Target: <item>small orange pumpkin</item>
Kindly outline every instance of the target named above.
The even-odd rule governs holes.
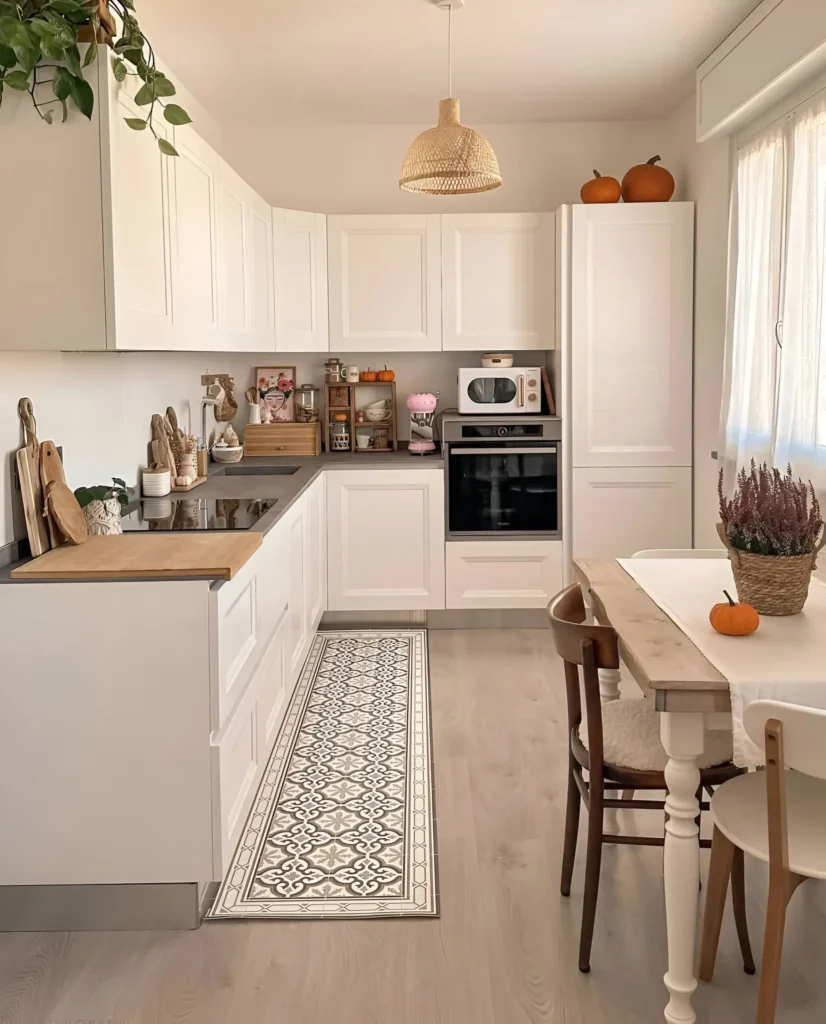
[[[742,636],[749,635],[756,631],[760,621],[758,613],[751,605],[734,602],[728,592],[724,591],[728,603],[718,603],[712,608],[709,618],[712,627],[719,633],[730,636]]]
[[[378,372],[377,377],[378,381],[383,382],[391,382],[395,380],[395,375],[394,371],[388,369],[385,364],[384,370]]]
[[[363,382],[375,382],[378,376],[377,372],[372,370],[368,368],[369,370],[361,371],[360,376],[360,380]]]
[[[627,172],[622,181],[622,197],[625,203],[652,202],[666,202],[670,200],[675,190],[675,182],[671,173],[663,167],[656,166],[661,157],[655,155],[644,164],[636,165]]]
[[[588,181],[582,188],[580,194],[582,202],[586,204],[617,203],[621,195],[621,185],[617,179],[609,176],[602,176],[598,171],[594,170],[594,178]]]

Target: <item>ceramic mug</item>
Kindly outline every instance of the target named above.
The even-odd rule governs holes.
[[[365,450],[373,447],[373,438],[371,434],[365,433],[357,433],[357,447],[362,450]]]
[[[349,366],[344,369],[346,383],[358,383],[359,381],[360,371],[358,366]]]

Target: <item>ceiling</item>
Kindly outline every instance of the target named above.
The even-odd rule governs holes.
[[[426,0],[251,0],[239,5],[219,0],[139,0],[140,20],[157,51],[205,107],[221,122],[425,123],[434,121],[438,99],[447,94],[446,65],[447,16]],[[472,123],[654,119],[667,115],[692,92],[694,69],[759,2],[754,0],[471,0],[453,15],[454,93],[462,99],[463,120]]]

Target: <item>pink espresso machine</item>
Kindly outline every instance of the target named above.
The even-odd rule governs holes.
[[[430,455],[435,453],[436,445],[434,440],[435,428],[435,412],[438,401],[439,394],[421,393],[409,395],[406,402],[411,417],[409,451],[412,455]]]

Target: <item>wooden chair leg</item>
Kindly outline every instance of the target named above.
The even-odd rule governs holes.
[[[697,973],[700,980],[710,982],[713,976],[729,881],[735,850],[734,844],[715,826],[713,836],[699,964]]]
[[[735,846],[731,872],[732,901],[735,921],[745,972],[750,975],[755,974],[755,967],[748,930],[746,909],[744,853],[740,848]]]
[[[568,773],[568,789],[562,867],[561,890],[562,895],[566,897],[570,895],[572,878],[574,867],[580,818],[581,800],[581,795],[575,780],[574,770],[571,766]]]
[[[595,799],[596,795],[592,786],[591,795],[591,805],[589,809],[585,882],[579,956],[579,970],[583,973],[590,972],[590,959],[593,937],[600,877],[603,827],[602,803],[600,799]]]
[[[778,992],[787,907],[791,891],[790,879],[787,872],[770,874],[765,934],[761,971],[761,976],[758,1011],[758,1024],[774,1024]]]

